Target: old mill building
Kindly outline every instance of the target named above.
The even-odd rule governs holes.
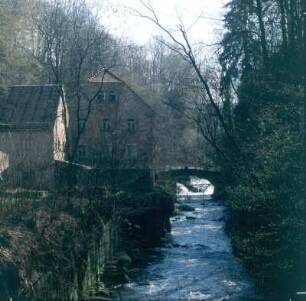
[[[55,162],[61,161],[66,163],[68,158],[78,165],[82,165],[105,170],[148,170],[152,168],[153,131],[153,110],[122,80],[110,72],[104,70],[81,86],[81,94],[69,93],[65,94],[64,89],[57,85],[34,85],[12,86],[0,97],[0,166],[1,180],[4,185],[15,187],[22,187],[34,189],[53,189],[55,184],[56,166]]]

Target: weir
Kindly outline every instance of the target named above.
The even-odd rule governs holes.
[[[172,191],[176,191],[176,184],[178,183],[187,184],[193,176],[201,179],[205,179],[213,185],[214,189],[213,197],[216,198],[222,197],[226,182],[224,177],[221,172],[218,171],[201,169],[199,168],[195,169],[187,167],[182,168],[184,169],[176,169],[176,168],[165,171],[159,173],[159,181],[156,182],[162,186],[166,183],[170,184]]]

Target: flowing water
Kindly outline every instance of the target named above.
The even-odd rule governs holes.
[[[131,301],[140,301],[209,300],[242,300],[246,301],[255,300],[262,300],[256,293],[253,282],[246,273],[238,259],[234,257],[229,240],[224,231],[224,225],[225,209],[221,202],[211,199],[209,195],[213,192],[213,186],[206,182],[195,179],[192,183],[193,191],[188,190],[183,184],[178,184],[178,205],[186,204],[194,208],[194,211],[185,212],[171,219],[172,229],[171,233],[165,240],[161,247],[152,249],[146,251],[139,266],[131,276],[131,282],[121,287],[117,287],[118,300]]]

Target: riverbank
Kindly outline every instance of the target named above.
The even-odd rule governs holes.
[[[131,261],[136,260],[139,248],[156,244],[166,232],[169,227],[169,219],[173,209],[173,199],[170,195],[161,190],[139,194],[117,193],[105,193],[96,199],[75,198],[69,199],[37,192],[7,192],[0,197],[1,202],[0,211],[1,222],[0,241],[0,299],[27,300],[84,300],[99,296],[107,297],[109,293],[107,286],[109,280],[124,281],[127,276],[126,270]]]
[[[234,253],[242,262],[252,277],[256,280],[257,286],[263,293],[266,297],[266,300],[302,300],[296,294],[296,292],[305,290],[305,279],[302,278],[303,272],[301,265],[305,250],[302,249],[303,233],[302,213],[298,209],[294,212],[289,210],[293,198],[297,198],[296,194],[285,199],[280,192],[275,190],[271,192],[264,192],[254,187],[239,186],[241,187],[228,187],[228,194],[226,204],[228,211],[226,226],[227,233],[230,238]],[[296,203],[296,209],[301,205]]]
[[[133,301],[154,300],[241,300],[247,301],[254,300],[262,300],[255,290],[254,283],[245,271],[238,259],[233,255],[229,239],[224,231],[226,209],[221,201],[214,200],[202,194],[201,198],[197,195],[180,195],[176,208],[188,208],[188,210],[176,210],[177,214],[171,218],[172,233],[167,235],[161,244],[154,248],[147,248],[139,258],[138,264],[134,267],[130,283],[116,287],[116,291],[113,296],[115,300]]]

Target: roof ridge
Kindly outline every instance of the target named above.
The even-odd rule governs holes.
[[[115,78],[117,80],[124,84],[132,93],[136,95],[136,97],[144,103],[150,110],[154,112],[153,108],[144,100],[142,96],[141,96],[132,88],[130,84],[129,84],[123,79],[119,77],[115,74],[110,71],[110,70],[106,68],[102,68],[99,72],[88,80],[89,81],[90,81],[100,75],[101,75],[102,72],[104,72],[103,76],[107,73],[111,76]]]
[[[45,84],[41,85],[16,85],[9,88],[8,94],[0,103],[0,123],[6,123],[11,127],[17,129],[33,128],[35,124],[40,125],[54,125],[54,123],[59,102],[61,98],[61,94],[59,90],[60,85],[54,84]]]
[[[100,71],[99,71],[94,75],[88,79],[89,82],[94,79],[98,77],[100,75],[102,75],[103,78],[105,74],[108,74],[109,75],[118,81],[123,82],[125,82],[122,79],[113,73],[107,68],[101,68]]]

